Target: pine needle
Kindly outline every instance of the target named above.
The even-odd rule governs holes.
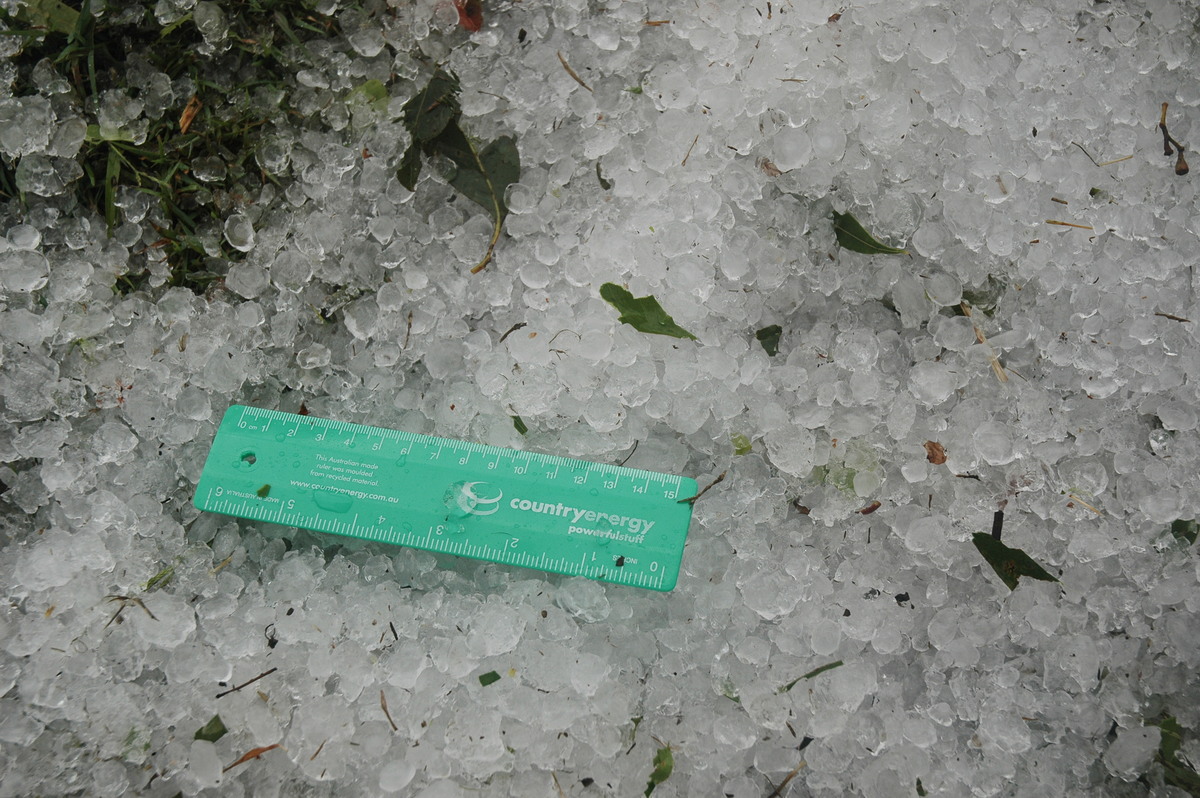
[[[237,760],[231,764],[222,769],[222,774],[242,764],[251,760],[260,758],[265,753],[278,748],[281,748],[281,744],[277,743],[271,745],[252,749]]]
[[[594,93],[592,88],[586,84],[578,74],[574,71],[560,51],[558,51],[557,56],[565,70],[578,84],[588,91]]]

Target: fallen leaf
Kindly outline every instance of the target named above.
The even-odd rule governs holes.
[[[647,333],[664,335],[686,339],[697,340],[696,336],[677,325],[653,296],[636,298],[627,290],[613,283],[605,283],[600,290],[601,297],[611,304],[620,312],[619,321],[632,326],[639,331]]]
[[[658,748],[653,760],[654,767],[644,794],[648,798],[657,786],[669,778],[673,770],[673,755],[669,745]]]
[[[782,332],[781,325],[771,325],[756,331],[756,338],[761,344],[768,355],[773,357],[778,354],[778,348]]]
[[[927,460],[934,465],[939,465],[944,464],[947,460],[944,448],[941,444],[933,441],[926,441],[924,445],[927,455]]]
[[[193,95],[189,100],[184,109],[180,117],[179,124],[181,134],[186,134],[203,104],[197,95]]]
[[[216,742],[227,733],[227,729],[219,715],[214,715],[211,720],[195,732],[194,738],[211,742]]]
[[[1060,581],[1021,550],[1007,546],[986,533],[974,533],[972,537],[974,544],[984,558],[1010,590],[1015,590],[1019,582],[1019,577],[1024,576],[1043,581],[1059,582]]]
[[[459,22],[462,27],[470,32],[477,32],[481,30],[483,23],[483,13],[481,0],[453,0],[459,16]]]
[[[843,247],[849,250],[865,254],[907,254],[907,250],[888,246],[883,244],[877,240],[850,214],[842,214],[834,211],[834,227],[838,242]]]

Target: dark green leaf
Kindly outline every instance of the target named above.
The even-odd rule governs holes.
[[[421,153],[419,147],[414,143],[403,155],[399,166],[397,176],[400,183],[410,191],[414,191],[421,171]]]
[[[1023,551],[1007,546],[986,533],[973,533],[973,543],[984,558],[1010,590],[1016,590],[1020,576],[1025,576],[1038,580],[1055,582],[1060,581],[1049,573]]]
[[[1182,743],[1182,730],[1177,720],[1172,715],[1166,715],[1157,724],[1161,731],[1160,754],[1166,762],[1176,762],[1176,754]]]
[[[819,667],[812,670],[785,685],[776,691],[780,694],[790,691],[799,681],[810,679],[824,672],[838,667],[843,665],[843,661],[839,660]]]
[[[519,434],[526,435],[528,431],[528,428],[519,415],[513,415],[512,418],[514,427]]]
[[[505,188],[520,178],[519,154],[512,137],[502,137],[491,143],[476,155],[473,145],[456,124],[449,124],[441,136],[427,148],[449,160],[441,165],[443,176],[459,193],[482,207],[495,219],[502,222],[508,211],[504,198]]]
[[[752,452],[752,444],[749,438],[744,435],[739,433],[732,436],[731,439],[734,449],[734,456],[741,456]]]
[[[456,120],[450,120],[436,138],[423,143],[422,148],[428,156],[438,155],[452,162],[440,164],[443,175],[449,182],[454,178],[456,171],[463,170],[479,172],[479,165],[476,161],[475,151],[469,139],[459,126]]]
[[[409,130],[414,142],[425,143],[441,135],[446,126],[460,114],[461,110],[457,97],[460,87],[458,76],[439,69],[434,74],[425,88],[402,106],[402,116],[405,127]]]
[[[596,175],[600,185],[603,190],[608,191],[613,188],[613,183],[610,181],[604,178],[601,172],[601,167],[599,161],[596,164]]]
[[[481,685],[486,687],[500,680],[501,678],[495,670],[487,673],[483,674],[478,677]]]
[[[619,321],[630,325],[639,331],[652,334],[658,334],[687,339],[696,340],[696,336],[678,326],[653,296],[636,298],[627,290],[613,283],[605,283],[600,290],[601,297],[614,306],[620,312]]]
[[[1181,520],[1174,521],[1171,525],[1170,530],[1172,535],[1181,541],[1185,541],[1190,545],[1196,543],[1200,529],[1200,525],[1194,520]]]
[[[781,326],[776,324],[761,329],[756,332],[756,338],[761,344],[769,356],[774,356],[778,354],[778,347],[782,332]]]
[[[838,242],[842,247],[857,252],[867,254],[907,254],[907,250],[887,246],[878,241],[850,214],[842,214],[834,211],[834,227]]]
[[[644,794],[648,798],[657,786],[669,778],[673,770],[673,755],[669,745],[658,748],[653,760],[654,767]]]
[[[927,792],[923,786],[920,778],[916,778],[916,791],[917,795],[922,797],[927,796]]]
[[[194,739],[197,739],[215,743],[226,734],[228,730],[219,715],[214,715],[211,720],[195,732]]]
[[[501,221],[507,215],[508,210],[504,197],[508,186],[520,180],[520,158],[515,139],[509,136],[497,138],[480,152],[479,157],[499,207]]]
[[[1167,784],[1183,790],[1195,798],[1200,798],[1200,774],[1180,762],[1164,763],[1164,779]]]

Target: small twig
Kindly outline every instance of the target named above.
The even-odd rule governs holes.
[[[220,573],[224,568],[231,564],[233,558],[233,554],[231,554],[228,556],[212,570],[212,575],[216,575]]]
[[[558,336],[565,332],[568,332],[576,335],[579,340],[582,341],[582,336],[574,330],[566,329],[562,329],[555,334],[550,340],[547,345],[548,347],[554,343]]]
[[[646,20],[643,25],[650,26],[659,26],[669,24],[671,24],[672,20],[662,20]]]
[[[413,313],[411,310],[407,316],[407,321],[406,334],[402,349],[407,349],[411,333],[413,318]]]
[[[1072,141],[1071,143],[1080,149],[1091,161],[1095,166],[1101,166],[1090,154],[1083,146],[1076,142]]]
[[[394,732],[398,732],[398,727],[392,718],[389,711],[384,690],[380,689],[380,704],[383,712]]]
[[[625,464],[632,456],[635,453],[640,441],[635,440],[633,447],[629,453],[618,465],[619,467],[623,467]]]
[[[220,698],[242,689],[277,671],[279,667],[274,667],[264,672],[242,684],[236,686],[218,694],[217,694],[216,698]]]
[[[1168,157],[1174,154],[1171,148],[1172,143],[1178,151],[1178,157],[1175,169],[1176,174],[1182,176],[1188,174],[1189,168],[1184,156],[1184,146],[1172,137],[1169,134],[1166,124],[1166,116],[1168,107],[1168,103],[1164,102],[1161,107],[1161,113],[1159,126],[1164,138],[1164,156]]]
[[[1117,163],[1132,159],[1135,156],[1131,154],[1131,155],[1126,156],[1102,162],[1096,165],[1101,166],[1101,167]]]
[[[508,336],[513,332],[527,326],[527,322],[520,322],[513,325],[499,338],[499,343],[503,343]]]
[[[558,51],[557,56],[565,70],[578,84],[590,92],[594,93],[592,88],[586,84],[578,74],[574,71],[560,51]]]
[[[1061,226],[1065,226],[1082,229],[1090,230],[1094,230],[1094,227],[1085,225],[1056,220],[1048,219],[1044,221],[1048,224]]]
[[[118,601],[122,604],[109,621],[104,628],[106,628],[119,618],[130,603],[136,604],[153,620],[158,620],[139,597],[115,595],[106,596],[110,602]]]
[[[800,771],[806,764],[803,759],[784,779],[773,791],[767,798],[779,798],[783,790],[787,785]]]
[[[1155,312],[1153,315],[1166,318],[1172,320],[1185,323],[1193,323],[1190,319],[1185,318],[1172,314],[1160,312]]]
[[[1050,197],[1051,201],[1054,202],[1065,205],[1069,205],[1069,202],[1060,198],[1056,197]]]
[[[562,788],[558,780],[557,775],[554,771],[551,772],[552,778],[557,791],[562,798],[567,798],[566,794]]]
[[[328,738],[322,742],[311,757],[310,756],[309,761],[313,761],[320,754],[328,740]]]
[[[723,471],[715,480],[692,497],[678,500],[678,503],[686,503],[693,504],[711,488],[725,479],[727,471]]]
[[[396,641],[398,642],[399,638],[393,623],[389,620],[389,627]]]
[[[698,141],[699,133],[694,138],[685,155],[680,165],[685,167],[690,156],[695,145]]]

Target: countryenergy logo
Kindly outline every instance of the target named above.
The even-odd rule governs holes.
[[[572,534],[584,534],[621,539],[627,538],[639,543],[646,533],[655,525],[655,521],[613,512],[606,512],[583,508],[578,508],[558,503],[539,502],[523,498],[512,498],[508,505],[514,510],[567,518],[570,525],[568,531]],[[596,526],[586,527],[579,524],[590,524]]]
[[[466,481],[453,484],[447,491],[444,497],[444,502],[448,508],[464,516],[468,515],[485,516],[496,513],[500,507],[500,502],[503,497],[502,490],[481,481]]]

